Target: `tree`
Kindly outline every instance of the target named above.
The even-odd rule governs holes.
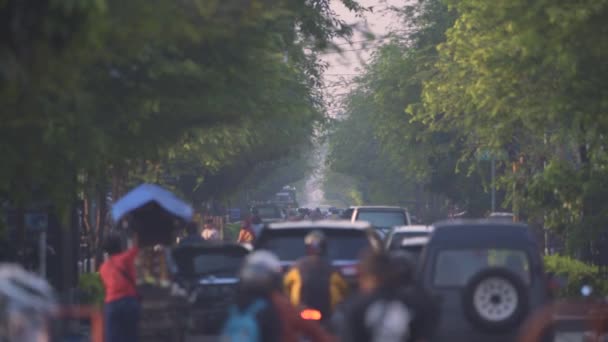
[[[459,18],[447,34],[448,40],[439,46],[440,56],[435,76],[425,84],[423,117],[431,126],[457,127],[469,133],[470,147],[484,145],[509,151],[511,163],[518,163],[521,156],[526,161],[505,177],[504,184],[512,199],[517,199],[523,215],[540,220],[547,216],[546,225],[561,230],[567,229],[579,237],[570,241],[589,241],[597,227],[605,224],[602,218],[606,209],[603,205],[607,192],[602,180],[605,176],[605,144],[602,132],[606,130],[606,74],[608,70],[601,54],[607,44],[602,35],[603,18],[608,14],[608,3],[604,1],[563,2],[545,1],[501,1],[489,3],[480,0],[448,1],[450,6],[458,11]],[[522,190],[522,183],[531,185]]]

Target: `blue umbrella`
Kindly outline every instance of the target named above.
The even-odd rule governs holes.
[[[193,210],[191,206],[177,197],[169,191],[157,185],[151,184],[142,184],[129,192],[112,206],[112,218],[115,223],[127,214],[146,205],[151,202],[155,202],[163,209],[173,215],[186,221],[190,221],[193,215]]]

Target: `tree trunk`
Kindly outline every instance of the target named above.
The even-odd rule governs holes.
[[[96,267],[100,267],[99,266],[103,260],[103,252],[102,247],[103,243],[106,233],[106,229],[107,221],[106,223],[107,212],[106,193],[106,189],[105,184],[101,184],[103,185],[98,186],[96,192],[98,201],[96,217],[96,234],[95,253]]]

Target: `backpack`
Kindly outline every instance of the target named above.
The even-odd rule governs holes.
[[[267,303],[263,299],[258,299],[241,312],[235,304],[230,308],[229,315],[223,330],[222,336],[226,337],[226,340],[232,342],[262,342],[257,320],[257,314],[266,307]]]
[[[331,316],[331,300],[330,279],[334,271],[331,265],[324,259],[307,257],[297,264],[297,267],[300,272],[301,280],[301,293],[300,291],[301,304],[307,307],[315,309],[321,312],[323,321]]]

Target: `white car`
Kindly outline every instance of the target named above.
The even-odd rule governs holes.
[[[419,225],[409,225],[405,226],[401,226],[393,228],[385,240],[385,248],[388,250],[393,250],[402,248],[402,243],[404,239],[408,239],[420,237],[424,237],[428,238],[433,230],[431,226]]]

